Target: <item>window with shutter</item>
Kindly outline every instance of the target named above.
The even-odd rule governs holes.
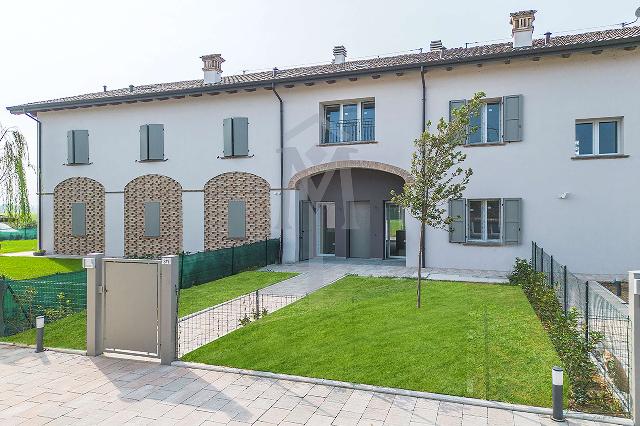
[[[453,111],[454,111],[466,105],[466,100],[453,100],[449,101],[449,121],[450,123],[453,119]],[[468,138],[464,143],[465,145],[469,142]]]
[[[246,238],[246,205],[244,200],[230,200],[228,206],[228,237],[231,239],[242,239]]]
[[[248,156],[248,118],[244,117],[235,117],[233,118],[228,118],[223,120],[223,153],[224,157],[244,157]]]
[[[159,161],[164,160],[164,124],[147,124],[140,127],[140,161]]]
[[[88,130],[71,130],[67,132],[67,146],[68,150],[67,159],[67,164],[73,165],[80,164],[89,164],[89,153]]]
[[[160,237],[160,202],[155,201],[151,202],[144,202],[144,237]]]
[[[86,204],[81,202],[76,202],[71,204],[71,220],[72,236],[81,237],[86,236]]]

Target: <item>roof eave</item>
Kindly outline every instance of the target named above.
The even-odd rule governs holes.
[[[8,106],[7,110],[11,113],[16,115],[54,110],[82,108],[120,103],[142,101],[168,97],[198,95],[215,92],[221,92],[234,89],[251,89],[291,83],[299,83],[351,77],[399,71],[440,68],[455,65],[501,60],[522,57],[549,56],[553,54],[584,51],[600,47],[623,47],[640,43],[640,36],[630,38],[591,42],[567,46],[553,46],[531,49],[527,48],[487,55],[456,58],[364,69],[360,70],[343,71],[299,77],[279,78],[241,83],[205,85],[199,87],[150,93],[133,94],[106,98],[50,103],[37,103],[26,105]]]

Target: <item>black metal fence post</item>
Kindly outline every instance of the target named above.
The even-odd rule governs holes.
[[[259,296],[259,292],[257,289],[255,292],[255,302],[256,310],[255,319],[261,318],[260,317],[260,309]]]
[[[268,238],[265,238],[265,266],[269,265],[268,248]]]
[[[589,337],[589,283],[588,279],[585,283],[586,292],[585,303],[585,338],[588,343]]]
[[[540,272],[544,273],[544,250],[542,247],[540,250]]]
[[[564,289],[563,302],[564,312],[566,316],[566,314],[568,309],[568,305],[567,284],[567,267],[565,264],[563,267],[563,287]]]
[[[553,255],[551,255],[550,258],[550,271],[549,278],[550,284],[553,288],[554,284],[554,269],[553,271],[554,266],[554,262]]]
[[[532,241],[531,247],[532,246],[531,260],[531,264],[534,268],[535,270],[535,258],[536,246],[535,242]]]

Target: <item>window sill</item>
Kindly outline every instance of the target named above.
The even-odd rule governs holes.
[[[493,247],[502,246],[506,245],[502,242],[500,241],[492,242],[494,241],[468,241],[462,244],[469,246],[489,246]]]
[[[575,156],[571,157],[571,160],[588,160],[609,159],[613,159],[628,158],[629,156],[630,155],[620,154],[605,154],[601,155],[589,155]]]
[[[340,146],[359,145],[376,144],[379,142],[377,141],[355,141],[351,142],[347,142],[325,143],[321,143],[316,146],[323,147]]]
[[[140,160],[136,160],[136,162],[141,163],[148,163],[165,162],[169,160],[165,158],[166,159],[154,159]]]
[[[226,160],[234,159],[247,158],[253,158],[254,156],[254,154],[249,154],[251,155],[243,155],[225,156],[220,156],[216,157],[219,159]]]
[[[85,166],[93,164],[94,163],[91,162],[87,163],[63,163],[64,166]]]
[[[478,143],[470,144],[472,143],[467,143],[463,145],[466,148],[480,147],[493,146],[502,146],[507,145],[507,142],[493,142],[489,143]]]

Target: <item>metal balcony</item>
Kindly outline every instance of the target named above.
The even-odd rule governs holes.
[[[366,142],[375,140],[375,120],[342,120],[344,121],[326,122],[322,122],[322,136],[321,143],[326,144],[360,142]]]

